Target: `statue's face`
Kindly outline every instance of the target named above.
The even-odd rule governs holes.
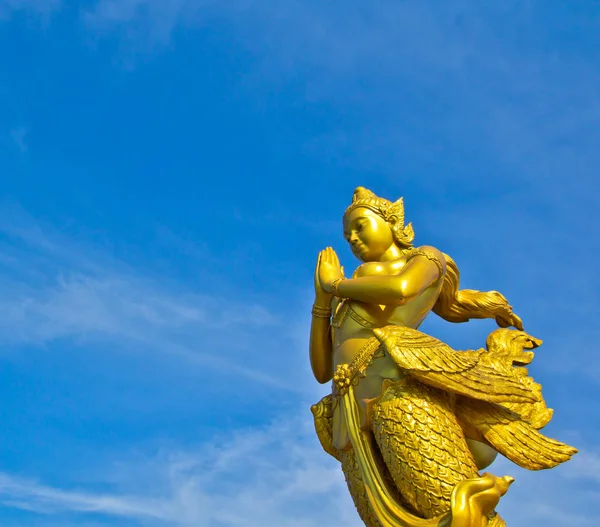
[[[355,256],[364,262],[373,261],[378,261],[394,243],[392,233],[390,228],[386,221],[374,212],[366,208],[358,207],[345,216],[343,221],[344,229],[344,236],[349,243],[352,251]]]

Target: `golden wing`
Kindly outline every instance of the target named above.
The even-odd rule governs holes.
[[[471,430],[476,432],[500,453],[521,467],[531,470],[538,470],[552,468],[568,460],[576,453],[577,449],[543,435],[516,413],[497,404],[460,397],[456,403],[456,414],[468,435]]]
[[[415,329],[395,326],[387,326],[383,328],[373,330],[375,335],[398,366],[411,376],[430,386],[485,401],[503,403],[528,403],[538,401],[541,396],[518,377],[482,362],[481,357],[486,351],[457,351],[442,342]]]

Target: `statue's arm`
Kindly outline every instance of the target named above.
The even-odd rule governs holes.
[[[322,288],[319,278],[319,272],[321,260],[321,254],[319,254],[314,276],[315,298],[312,311],[312,317],[309,346],[310,361],[313,373],[317,381],[323,384],[331,380],[333,376],[333,357],[331,333],[331,311],[333,296]]]
[[[341,297],[372,304],[393,305],[402,305],[418,296],[440,279],[444,269],[444,261],[442,253],[431,247],[423,247],[416,251],[417,255],[410,259],[398,274],[386,276],[365,276],[339,281],[336,293]]]
[[[310,360],[313,373],[317,381],[323,384],[331,380],[333,376],[333,357],[330,319],[323,316],[317,316],[313,314],[312,319],[310,335]]]

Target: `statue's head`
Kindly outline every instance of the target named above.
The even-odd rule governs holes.
[[[411,224],[404,226],[404,210],[402,197],[394,203],[377,196],[366,188],[358,187],[354,193],[352,203],[344,213],[344,234],[351,247],[353,254],[362,261],[378,261],[381,257],[394,244],[400,249],[411,248],[414,234]]]

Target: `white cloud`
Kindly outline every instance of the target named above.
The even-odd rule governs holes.
[[[341,472],[337,464],[321,451],[313,434],[312,424],[294,415],[282,417],[281,422],[262,428],[239,430],[214,438],[212,443],[198,446],[193,452],[163,453],[156,458],[120,466],[109,478],[118,490],[111,494],[55,488],[33,481],[2,474],[0,478],[0,503],[50,516],[78,513],[84,516],[90,513],[131,519],[142,525],[163,525],[189,527],[221,525],[245,527],[262,527],[270,525],[306,527],[335,522],[358,527],[360,523],[349,498]]]
[[[597,460],[599,450],[597,446],[587,445],[567,463],[549,471],[528,472],[503,459],[493,465],[491,472],[511,475],[515,477],[515,482],[506,496],[502,498],[499,510],[509,525],[516,527],[532,525],[587,527],[599,524],[600,517],[595,506],[598,492],[598,477],[590,477],[591,467],[586,468],[586,464],[591,460]],[[564,434],[563,435],[577,436],[578,434]]]
[[[88,335],[95,333],[145,339],[144,332],[151,328],[155,331],[177,330],[194,325],[199,329],[226,330],[233,327],[267,327],[276,325],[276,318],[260,305],[236,305],[231,299],[189,294],[187,298],[175,298],[152,283],[146,283],[135,276],[112,275],[97,277],[72,272],[56,276],[56,283],[43,289],[22,286],[11,289],[0,301],[0,309],[6,316],[0,327],[0,336],[8,340],[39,343],[67,336]]]
[[[7,207],[0,222],[0,275],[3,285],[0,295],[0,341],[5,346],[40,346],[63,339],[84,343],[103,342],[121,349],[142,349],[146,352],[167,354],[199,367],[236,374],[249,380],[288,390],[295,390],[293,384],[278,378],[286,360],[276,349],[287,336],[281,319],[270,308],[253,301],[232,297],[188,291],[184,285],[171,282],[171,287],[160,284],[160,277],[149,277],[112,258],[109,252],[76,243],[57,232],[50,225],[41,225],[22,211]],[[263,339],[266,331],[274,338],[271,345]],[[248,350],[260,349],[262,353],[249,355]],[[237,334],[235,339],[228,338],[232,330]]]
[[[135,455],[116,464],[96,481],[55,487],[20,475],[3,474],[0,478],[0,503],[8,507],[36,512],[48,519],[36,521],[40,525],[57,525],[64,518],[98,516],[120,519],[151,526],[211,527],[216,526],[256,527],[267,525],[306,527],[332,522],[360,526],[337,464],[320,450],[310,423],[303,417],[308,415],[308,404],[280,417],[269,427],[244,429],[214,437],[211,441],[176,452],[168,451],[136,461]],[[288,359],[284,358],[274,367],[256,368],[273,362],[276,355],[233,363],[230,356],[218,357],[203,353],[194,342],[203,337],[200,347],[205,347],[207,331],[227,331],[233,322],[238,336],[258,325],[261,330],[277,327],[278,319],[258,304],[255,312],[232,322],[231,299],[177,293],[128,268],[98,248],[90,251],[28,216],[13,212],[1,220],[0,275],[5,286],[0,295],[0,338],[6,343],[21,341],[36,345],[60,338],[112,339],[121,346],[129,340],[142,343],[148,350],[179,355],[188,362],[226,370],[273,387],[289,389],[288,380],[278,378]],[[566,524],[581,527],[592,526],[592,520],[581,512],[591,501],[586,481],[593,486],[598,454],[590,447],[563,468],[543,473],[526,473],[503,461],[492,468],[493,473],[515,475],[518,481],[501,503],[501,511],[513,527],[543,521],[550,527]],[[291,338],[299,348],[307,328],[297,328]],[[255,346],[253,339],[246,345]]]
[[[474,206],[462,201],[443,207],[444,214],[433,218],[431,231],[443,224],[453,256],[464,255],[463,274],[467,286],[484,287],[467,269],[504,277],[514,291],[523,291],[521,300],[508,295],[515,305],[545,319],[556,333],[535,335],[547,339],[535,364],[551,364],[557,372],[597,373],[588,344],[598,341],[584,325],[593,323],[598,304],[594,289],[598,241],[593,220],[597,198],[591,175],[597,163],[595,123],[599,122],[596,61],[572,61],[570,56],[515,47],[498,33],[503,13],[491,14],[457,4],[381,1],[364,8],[348,2],[340,9],[322,3],[285,0],[276,3],[251,1],[193,2],[149,0],[100,0],[83,17],[88,28],[103,35],[116,33],[137,45],[165,45],[178,25],[200,26],[222,16],[237,27],[245,45],[257,54],[261,83],[287,82],[289,73],[306,79],[306,98],[332,101],[375,117],[356,129],[335,130],[309,145],[319,156],[328,152],[335,162],[375,168],[398,175],[395,185],[408,185],[427,173],[404,174],[405,153],[425,165],[441,151],[452,151],[464,160],[482,153],[501,169],[492,176],[483,172],[467,183],[455,175],[461,166],[444,167],[429,188],[440,196],[458,184],[489,184],[489,202]],[[290,370],[280,354],[253,354],[252,364],[241,350],[225,350],[222,359],[206,352],[206,346],[234,324],[240,337],[233,347],[260,344],[250,329],[276,326],[278,318],[261,304],[249,311],[229,299],[175,291],[87,246],[84,250],[41,225],[13,221],[4,215],[2,229],[9,239],[0,249],[3,288],[0,297],[0,338],[5,343],[25,342],[38,344],[62,338],[110,339],[141,342],[149,350],[167,352],[213,368],[235,367],[240,375],[282,388],[279,376],[266,373]],[[297,507],[294,497],[326,501],[319,509],[327,522],[357,524],[336,467],[320,468],[327,456],[288,429],[240,432],[234,439],[198,447],[200,451],[157,460],[150,468],[128,466],[127,485],[110,495],[57,488],[4,475],[3,502],[52,514],[89,511],[170,525],[205,525],[209,521],[230,525],[311,525],[318,520],[306,515],[318,508]],[[492,471],[517,475],[517,481],[500,506],[512,527],[530,524],[588,526],[598,523],[597,512],[585,509],[595,502],[597,453],[584,449],[571,463],[554,471],[529,474],[503,462]],[[418,122],[407,122],[400,101],[404,97],[440,104],[425,118],[434,120],[440,136],[422,138]],[[34,8],[43,2],[10,1],[0,4],[0,10]],[[134,473],[143,473],[160,483],[150,489]],[[532,2],[516,18],[526,26]],[[563,331],[564,350],[552,337]]]
[[[298,412],[280,416],[272,425],[225,432],[192,450],[162,452],[150,458],[137,457],[116,465],[95,483],[114,488],[109,494],[87,490],[54,488],[37,482],[4,474],[0,476],[0,503],[48,515],[48,523],[69,514],[79,514],[83,521],[90,512],[103,516],[128,518],[137,525],[196,527],[208,526],[255,527],[273,526],[308,527],[326,524],[361,525],[349,496],[339,465],[320,449],[314,434],[307,407]],[[590,492],[594,492],[584,460],[577,464],[576,459],[552,471],[526,472],[504,460],[495,463],[489,471],[499,475],[509,474],[516,477],[516,482],[502,501],[499,509],[511,527],[517,527],[543,523],[546,527],[586,527],[594,525],[600,517],[590,510]],[[597,450],[590,449],[579,455],[598,460]]]
[[[66,491],[39,484],[33,481],[16,478],[5,474],[0,474],[0,494],[2,503],[11,507],[32,511],[44,514],[51,514],[66,511],[92,513],[96,512],[108,515],[142,518],[148,517],[165,520],[171,516],[169,509],[163,511],[164,507],[158,500],[147,501],[128,497],[106,496],[90,494],[76,491]]]

